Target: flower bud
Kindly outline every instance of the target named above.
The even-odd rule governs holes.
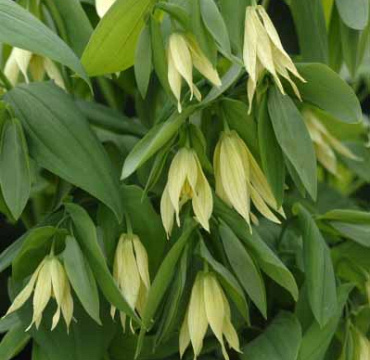
[[[270,208],[284,215],[282,208],[278,209],[277,204],[266,178],[247,146],[234,130],[223,133],[216,147],[214,155],[214,166],[216,182],[216,193],[223,201],[233,208],[250,224],[250,217],[254,218],[250,210],[250,204],[251,200],[259,212],[264,216],[273,222],[280,223],[279,219],[275,215]]]
[[[145,248],[142,244],[138,236],[131,234],[122,234],[118,243],[115,255],[113,271],[113,276],[122,294],[131,308],[138,311],[140,315],[144,308],[147,296],[150,286],[150,281],[148,263],[148,256]],[[123,312],[120,315],[122,325],[125,330],[126,316]],[[114,319],[116,308],[112,306],[111,310],[111,314]]]
[[[289,72],[303,82],[306,82],[300,75],[291,59],[282,46],[279,36],[272,22],[263,6],[248,6],[246,10],[243,58],[246,69],[249,75],[248,83],[249,113],[251,110],[254,96],[259,79],[266,69],[273,77],[278,87],[283,94],[285,93],[282,84],[280,80],[279,75],[286,79],[291,85],[297,97],[300,99],[300,94],[297,87],[290,77]]]
[[[179,214],[181,208],[188,200],[192,199],[192,206],[197,220],[205,230],[209,231],[209,220],[211,216],[213,208],[213,203],[212,192],[208,182],[204,174],[198,158],[194,150],[184,147],[177,152],[172,162],[169,170],[168,181],[163,193],[161,201],[161,213],[162,221],[169,238],[173,227],[173,220],[175,213],[178,226],[180,226],[180,218]]]
[[[65,90],[65,86],[63,78],[58,68],[53,61],[48,58],[33,54],[29,51],[14,47],[5,65],[4,73],[12,84],[15,86],[18,82],[19,74],[22,73],[27,83],[29,82],[28,72],[31,73],[33,80],[38,81],[42,81],[47,73],[49,78],[55,81],[56,85],[57,85]]]
[[[314,112],[307,108],[302,113],[305,122],[309,133],[314,145],[317,158],[321,165],[332,174],[339,177],[337,166],[337,159],[335,151],[343,156],[353,160],[360,160],[352,151],[345,146],[337,139],[333,136],[319,119],[319,117]]]
[[[60,319],[62,313],[68,329],[73,317],[73,300],[69,280],[65,271],[64,267],[56,256],[50,255],[43,260],[37,268],[26,286],[17,296],[5,316],[16,311],[21,308],[34,291],[33,302],[33,315],[31,323],[27,330],[28,330],[35,324],[37,330],[41,323],[44,310],[52,297],[56,299],[57,309],[54,315],[52,323],[52,330],[56,327]]]
[[[229,359],[224,343],[224,337],[231,348],[239,352],[239,340],[236,332],[231,322],[231,316],[229,304],[225,295],[215,275],[210,272],[200,272],[197,276],[192,291],[191,296],[186,315],[181,328],[179,341],[180,353],[181,358],[191,342],[194,352],[195,359],[200,354],[203,346],[203,341],[209,325],[212,331],[221,345],[223,355],[226,360]]]
[[[181,101],[181,96],[182,78],[185,80],[189,87],[191,92],[191,100],[195,94],[195,96],[200,102],[201,98],[201,95],[198,89],[193,83],[193,66],[205,77],[213,84],[216,86],[221,86],[221,81],[217,72],[200,48],[194,39],[191,38],[179,33],[174,33],[170,36],[169,41],[167,54],[168,60],[168,79],[170,87],[178,102],[178,111],[182,112]]]

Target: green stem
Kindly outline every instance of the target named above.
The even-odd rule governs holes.
[[[133,231],[131,221],[128,214],[126,213],[125,212],[125,217],[127,229],[127,233],[130,235],[134,234],[133,233]]]
[[[266,9],[269,7],[270,1],[271,0],[262,0],[262,1],[261,5]]]
[[[6,90],[10,91],[13,87],[11,83],[7,77],[0,68],[0,79],[2,83]]]
[[[226,132],[230,132],[230,128],[228,123],[225,117],[224,116],[222,120],[223,120],[224,131]]]

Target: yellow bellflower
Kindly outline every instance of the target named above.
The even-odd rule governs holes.
[[[28,283],[15,299],[5,316],[16,311],[21,308],[34,292],[33,301],[33,314],[32,321],[27,330],[28,330],[35,324],[37,330],[41,323],[44,311],[51,298],[55,298],[57,305],[57,309],[52,320],[52,330],[56,327],[62,313],[68,329],[73,317],[73,301],[70,284],[64,267],[58,259],[54,255],[49,255],[42,261],[33,274]]]
[[[272,22],[263,6],[248,6],[246,10],[243,58],[246,69],[249,75],[247,90],[248,90],[249,108],[250,113],[254,96],[259,79],[266,69],[273,77],[280,91],[284,94],[284,89],[279,76],[285,78],[291,85],[297,97],[300,98],[300,94],[298,88],[291,78],[289,72],[303,82],[306,82],[300,75],[291,59],[282,46],[279,36]]]
[[[178,102],[178,111],[182,112],[181,101],[181,97],[182,77],[190,87],[191,99],[195,96],[199,102],[201,99],[201,94],[198,89],[193,83],[193,66],[206,78],[215,86],[221,86],[221,81],[217,71],[212,65],[193,38],[184,35],[180,33],[173,33],[169,39],[167,55],[168,57],[168,80],[171,89]]]
[[[317,115],[309,109],[305,109],[302,113],[304,119],[309,133],[314,145],[317,158],[320,164],[332,174],[339,177],[337,166],[337,159],[335,151],[343,156],[353,160],[360,160],[352,151],[345,146],[337,139],[333,136],[319,119]]]
[[[356,328],[354,327],[352,328],[353,346],[353,352],[352,356],[353,356],[352,360],[370,360],[370,343],[367,337],[360,331]]]
[[[211,188],[204,174],[198,158],[194,150],[184,147],[178,151],[173,160],[170,167],[168,177],[168,181],[163,193],[161,200],[161,212],[162,222],[169,238],[173,227],[175,213],[178,226],[180,226],[180,210],[184,203],[191,199],[195,216],[197,220],[205,230],[209,231],[209,220],[211,216],[213,208],[213,201]]]
[[[147,296],[150,286],[150,281],[148,265],[148,256],[145,248],[137,235],[131,234],[122,234],[118,243],[115,255],[113,271],[113,276],[122,294],[131,308],[138,311],[140,315],[144,308]],[[121,312],[120,316],[123,329],[125,329],[126,315]],[[112,319],[115,316],[116,308],[112,306],[111,311]]]
[[[197,276],[192,291],[191,296],[186,315],[181,328],[179,339],[180,356],[182,357],[187,347],[191,342],[194,353],[194,360],[200,354],[203,346],[203,341],[209,326],[221,345],[223,355],[226,360],[229,359],[224,342],[224,337],[231,348],[232,348],[240,353],[238,336],[231,322],[230,306],[223,290],[214,274],[210,272],[200,272]]]
[[[64,89],[65,89],[64,81],[60,71],[54,62],[48,58],[40,56],[19,48],[13,48],[11,53],[5,65],[4,73],[12,84],[14,87],[18,82],[20,73],[22,73],[27,83],[29,82],[29,78],[28,74],[30,73],[34,81],[42,81],[47,74],[50,79],[55,81],[56,85]]]
[[[107,12],[110,8],[115,2],[117,0],[96,0],[95,3],[97,13],[100,18],[102,18]]]
[[[222,134],[216,147],[214,155],[214,165],[216,184],[216,194],[226,203],[237,211],[246,221],[250,226],[250,218],[255,219],[250,210],[250,206],[251,200],[259,212],[268,219],[276,223],[281,223],[275,215],[270,209],[271,208],[284,216],[282,208],[279,209],[266,178],[263,172],[246,145],[235,131],[227,131]]]

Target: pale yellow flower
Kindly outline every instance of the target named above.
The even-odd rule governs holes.
[[[131,234],[122,234],[118,243],[115,255],[113,270],[113,276],[123,296],[132,310],[137,310],[141,315],[146,302],[147,296],[150,286],[150,280],[148,264],[148,256],[145,248],[137,235]],[[121,311],[120,316],[123,329],[125,329],[126,319],[126,315]],[[113,305],[111,308],[111,315],[113,319],[115,315],[116,309]]]
[[[256,6],[248,6],[246,10],[245,27],[243,58],[246,69],[249,75],[247,90],[248,90],[249,106],[249,111],[251,111],[254,96],[258,82],[264,70],[267,70],[273,77],[280,91],[284,94],[284,89],[279,77],[280,75],[287,80],[291,85],[297,97],[300,98],[300,94],[297,87],[290,77],[290,73],[303,82],[306,82],[300,75],[291,59],[282,46],[279,36],[272,22],[262,5]]]
[[[195,84],[193,84],[193,66],[206,78],[213,84],[216,86],[221,86],[221,81],[217,71],[212,65],[193,38],[179,33],[173,33],[169,39],[167,55],[168,57],[168,80],[171,89],[178,102],[178,111],[182,112],[181,101],[181,96],[182,78],[185,80],[189,87],[191,92],[191,100],[195,94],[195,96],[200,102],[201,98],[201,94]]]
[[[251,213],[250,206],[251,200],[256,208],[263,216],[276,223],[280,223],[280,221],[270,209],[271,208],[277,212],[284,216],[283,208],[278,208],[270,187],[263,172],[246,145],[235,131],[227,131],[222,134],[216,147],[214,155],[214,165],[216,184],[216,194],[226,203],[237,211],[246,221],[250,226],[250,218],[255,219]]]
[[[178,226],[180,226],[180,210],[184,203],[191,199],[194,212],[196,218],[203,228],[209,231],[209,220],[211,216],[213,208],[213,203],[212,192],[208,182],[204,174],[200,163],[195,151],[184,147],[178,151],[173,160],[170,167],[168,177],[168,181],[163,193],[161,201],[161,212],[162,222],[169,238],[173,227],[175,213]]]
[[[107,12],[115,2],[117,0],[95,0],[95,4],[97,13],[100,18],[102,18]]]
[[[12,84],[14,87],[18,82],[20,73],[22,73],[26,81],[29,82],[29,72],[34,81],[42,81],[46,74],[51,79],[55,81],[56,85],[64,89],[65,89],[64,81],[61,73],[55,63],[48,58],[40,56],[19,48],[13,48],[11,53],[5,65],[4,73]]]
[[[320,120],[318,116],[314,112],[307,108],[305,108],[302,113],[304,119],[309,133],[314,145],[317,158],[321,165],[331,173],[336,176],[339,176],[337,165],[338,161],[335,152],[339,153],[343,156],[353,160],[360,160],[357,156],[330,133]]]
[[[351,360],[370,360],[370,343],[368,338],[360,331],[356,328],[352,326],[353,346],[353,351]]]
[[[179,340],[180,356],[182,357],[187,348],[191,342],[194,353],[194,359],[200,354],[203,346],[203,341],[209,326],[221,345],[223,355],[226,360],[229,359],[224,342],[224,337],[231,348],[232,348],[240,353],[240,349],[238,336],[231,322],[230,306],[222,288],[214,274],[210,272],[200,272],[197,276],[192,291],[191,296],[186,315],[181,328]]]
[[[41,324],[43,312],[52,297],[56,299],[57,308],[52,321],[52,330],[56,327],[60,319],[62,313],[68,329],[73,317],[73,301],[70,284],[64,267],[56,256],[50,255],[43,260],[33,274],[27,285],[17,296],[5,316],[16,311],[21,308],[34,292],[33,301],[33,314],[32,321],[27,330],[28,330],[35,324],[37,330]]]

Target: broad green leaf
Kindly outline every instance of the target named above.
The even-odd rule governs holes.
[[[217,274],[220,281],[226,292],[235,304],[237,308],[240,313],[249,324],[250,321],[249,316],[248,305],[242,289],[233,274],[223,265],[219,262],[215,260],[207,248],[203,240],[200,242],[199,249],[200,255],[212,268]]]
[[[313,322],[311,326],[308,328],[303,337],[298,359],[299,360],[320,360],[324,359],[325,354],[335,334],[341,318],[342,317],[343,309],[346,303],[349,294],[352,289],[352,285],[343,285],[338,288],[338,302],[334,303],[335,312],[326,325],[322,328],[317,322]]]
[[[218,45],[221,52],[227,57],[231,57],[231,47],[227,28],[225,23],[214,0],[200,0],[200,8],[203,21],[207,29],[212,36]]]
[[[275,136],[270,117],[269,116],[267,104],[267,97],[264,97],[260,105],[260,109],[258,119],[258,137],[259,151],[263,170],[266,176],[277,203],[278,207],[282,205],[284,193],[285,179],[285,167],[284,156]]]
[[[135,59],[135,64],[134,68],[137,85],[142,98],[145,98],[147,92],[151,74],[152,70],[152,55],[151,38],[150,27],[146,26],[142,31],[136,48]]]
[[[113,305],[126,314],[138,322],[140,322],[136,314],[127,303],[117,286],[108,268],[101,250],[99,246],[95,227],[93,222],[87,212],[79,206],[71,203],[66,204],[66,209],[72,219],[76,233],[74,233],[85,255],[94,274],[94,276],[107,300]]]
[[[336,6],[334,6],[332,11],[328,33],[329,49],[329,66],[338,74],[340,70],[343,62],[343,56],[342,49],[340,28],[342,23],[339,16]]]
[[[30,335],[24,331],[23,326],[18,326],[9,331],[3,338],[0,344],[0,360],[9,360],[14,358],[17,354],[21,352],[30,340]]]
[[[14,219],[18,219],[21,215],[29,199],[31,188],[31,177],[27,146],[21,125],[17,119],[13,119],[5,122],[2,131],[0,142],[0,183],[4,199]]]
[[[337,119],[347,123],[356,123],[362,120],[362,111],[359,101],[351,87],[345,82],[333,71],[328,67],[322,64],[297,64],[297,68],[301,75],[307,82],[305,83],[297,82],[297,85],[304,101],[312,104],[329,113]]]
[[[13,1],[5,0],[0,0],[0,43],[8,44],[14,47],[18,47],[49,58],[69,67],[74,71],[89,84],[89,80],[78,58],[75,54],[57,35],[29,12]]]
[[[20,251],[26,238],[28,234],[29,233],[26,233],[15,241],[0,254],[0,272],[2,272],[11,265],[13,261]]]
[[[298,204],[294,205],[294,213],[298,215],[303,237],[303,254],[308,298],[311,308],[317,322],[322,326],[326,325],[335,312],[337,300],[336,283],[334,271],[329,248],[314,221],[308,211]]]
[[[76,103],[79,109],[88,120],[90,124],[99,128],[111,131],[118,134],[127,135],[132,135],[136,136],[141,137],[147,132],[146,128],[139,123],[139,122],[127,117],[118,111],[103,105],[93,102],[82,100],[77,100]]]
[[[53,2],[58,10],[61,18],[68,38],[68,42],[77,55],[80,56],[82,55],[83,51],[87,44],[92,33],[93,29],[87,16],[79,0],[54,0]]]
[[[369,18],[369,0],[350,0],[352,1],[344,0],[336,0],[337,9],[344,23],[349,27],[356,30],[363,30],[366,26],[368,22]]]
[[[352,78],[353,80],[356,76],[357,70],[359,64],[359,60],[358,56],[359,54],[359,50],[360,36],[361,34],[359,30],[355,30],[349,27],[342,23],[340,25],[341,44],[342,46],[342,53],[345,64],[346,64]]]
[[[365,247],[370,247],[370,223],[366,224],[340,222],[338,221],[330,221],[329,224],[343,236],[356,242]]]
[[[225,250],[229,262],[240,283],[246,292],[265,318],[267,317],[267,312],[266,291],[264,282],[262,276],[253,260],[239,240],[232,231],[226,224],[221,224],[219,227],[219,231]]]
[[[239,239],[241,239],[252,253],[262,270],[266,274],[281,286],[291,293],[292,296],[296,301],[298,297],[298,287],[292,274],[278,257],[259,236],[255,228],[251,235],[249,229],[249,228],[244,219],[239,216],[234,210],[230,208],[217,198],[215,198],[214,209],[214,213],[218,216],[229,226]]]
[[[335,209],[330,211],[319,217],[319,219],[327,220],[331,220],[359,224],[370,224],[370,213],[368,212],[356,210],[339,209]]]
[[[150,200],[148,197],[143,195],[143,190],[137,186],[133,185],[123,185],[121,188],[121,193],[124,209],[131,222],[134,233],[138,235],[141,241],[145,247],[149,255],[149,263],[151,275],[154,276],[163,259],[165,249],[167,245],[167,240],[160,216],[156,213]]]
[[[0,320],[0,334],[1,334],[5,333],[18,326],[19,326],[20,322],[20,320],[17,314],[18,313],[10,313],[12,314],[8,314],[6,317],[2,317]]]
[[[95,279],[92,273],[91,269],[84,256],[76,240],[72,236],[67,236],[66,241],[66,247],[63,253],[63,259],[68,278],[74,290],[82,305],[87,312],[97,323],[101,325],[99,299],[99,295]]]
[[[190,17],[188,13],[183,7],[173,3],[162,2],[158,2],[156,5],[155,9],[160,9],[164,11],[169,14],[172,18],[176,19],[184,28],[185,29],[189,29],[190,27]]]
[[[301,53],[304,61],[311,62],[317,62],[328,63],[328,43],[325,18],[321,0],[290,0],[290,6],[298,36]]]
[[[358,161],[346,158],[347,157],[341,157],[341,159],[347,167],[362,179],[366,181],[366,182],[370,182],[370,149],[364,146],[362,142],[353,142],[345,144],[351,149],[351,151],[355,154],[363,161]]]
[[[239,357],[243,360],[296,360],[297,358],[302,339],[301,327],[296,317],[290,313],[282,312],[277,316],[269,326],[261,335],[245,346],[242,350],[242,355]]]
[[[170,250],[164,259],[158,271],[149,291],[142,317],[142,326],[140,332],[139,338],[137,343],[136,358],[141,352],[146,331],[151,327],[152,319],[160,304],[173,278],[175,268],[181,255],[193,232],[197,225],[194,221],[190,220],[185,222],[182,234]]]
[[[6,94],[5,99],[14,109],[18,117],[21,121],[26,134],[31,155],[39,165],[54,173],[69,182],[83,189],[99,199],[112,209],[118,218],[122,218],[122,205],[119,199],[119,185],[108,157],[103,148],[90,128],[85,118],[78,109],[70,96],[52,83],[33,83],[28,85],[21,85]]]
[[[258,147],[258,143],[257,128],[253,116],[248,115],[248,107],[245,102],[233,99],[225,98],[220,101],[222,115],[227,122],[230,128],[236,131],[246,144],[254,156],[258,156],[259,152]]]
[[[138,39],[142,29],[143,29],[145,16],[149,13],[154,4],[155,0],[121,0],[115,2],[108,12],[101,20],[93,33],[87,46],[82,56],[82,62],[90,76],[95,76],[113,73],[122,71],[130,67],[134,64],[135,52]]]
[[[23,239],[20,251],[17,254],[13,261],[13,276],[16,280],[20,280],[29,275],[35,270],[38,265],[51,249],[52,243],[52,239],[56,234],[58,230],[54,227],[48,226],[33,229],[28,232]]]
[[[281,94],[277,87],[273,87],[269,92],[268,103],[268,108],[270,117],[276,138],[285,155],[294,167],[300,179],[312,198],[316,200],[317,189],[316,157],[313,144],[301,114],[290,97]]]
[[[121,179],[125,179],[133,173],[148,160],[168,142],[172,137],[176,135],[181,126],[194,110],[194,107],[189,107],[181,113],[174,112],[170,118],[163,123],[152,128],[143,139],[139,141],[126,159],[122,171]]]

